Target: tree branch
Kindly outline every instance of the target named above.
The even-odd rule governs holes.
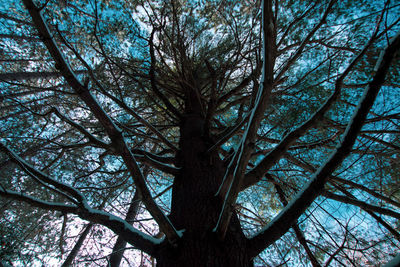
[[[322,17],[317,25],[310,31],[294,54],[287,62],[282,68],[280,72],[276,75],[276,80],[279,80],[285,73],[290,67],[301,55],[306,45],[312,37],[322,25],[326,23],[326,19],[333,6],[336,2],[338,0],[331,0],[328,5]]]
[[[298,225],[297,220],[296,222],[292,227],[299,242],[302,245],[306,252],[309,259],[314,267],[316,267],[321,266],[309,247],[303,233]],[[267,175],[267,179],[271,181],[273,184],[280,200],[284,207],[288,205],[288,203],[283,190],[280,185],[279,185],[271,175]]]
[[[43,41],[60,71],[68,83],[90,109],[96,118],[101,122],[112,142],[113,147],[123,159],[138,189],[141,193],[143,198],[143,202],[162,230],[166,235],[169,241],[174,243],[180,236],[169,220],[158,206],[153,199],[142,174],[133,155],[126,145],[122,132],[114,123],[112,119],[107,115],[90,92],[86,86],[79,81],[72,70],[53,39],[47,26],[39,10],[34,4],[32,0],[23,0],[24,4],[28,10],[39,33]]]
[[[45,201],[14,191],[5,189],[0,186],[0,196],[24,202],[32,206],[52,211],[59,211],[63,213],[72,213],[77,215],[81,218],[93,223],[97,223],[107,227],[120,236],[124,236],[125,240],[137,248],[151,255],[155,254],[155,248],[161,241],[141,232],[122,219],[115,216],[109,213],[91,208],[89,206],[81,207],[70,205],[66,205],[62,203],[50,202]]]
[[[243,190],[258,182],[271,167],[276,163],[295,141],[311,128],[315,126],[321,119],[322,121],[324,115],[330,108],[339,96],[343,85],[343,81],[367,51],[374,41],[378,28],[377,26],[376,30],[360,53],[355,57],[335,82],[335,89],[331,96],[326,101],[310,118],[301,125],[286,135],[280,143],[272,150],[252,169],[245,175],[241,190]]]
[[[346,196],[335,194],[326,190],[321,194],[327,198],[335,200],[344,203],[353,205],[362,208],[360,209],[376,212],[380,214],[387,215],[395,218],[400,219],[400,213],[393,211],[389,209],[383,208],[375,205],[369,204],[363,201],[358,200],[354,198],[351,198]]]
[[[263,60],[261,82],[256,96],[255,105],[251,113],[246,129],[239,146],[226,171],[225,176],[217,194],[220,198],[224,200],[218,221],[214,230],[221,240],[224,238],[232,215],[234,203],[240,190],[245,170],[253,150],[258,128],[263,118],[265,109],[266,109],[271,91],[273,86],[274,79],[273,74],[276,56],[276,29],[273,22],[274,15],[272,9],[272,0],[264,0],[262,3],[262,20],[263,42]]]
[[[172,175],[176,175],[179,171],[179,168],[169,165],[163,163],[152,157],[153,156],[155,156],[153,154],[146,152],[142,154],[144,155],[135,155],[135,159],[136,157],[138,161],[143,163],[147,165],[157,169],[161,171]]]
[[[61,113],[57,108],[54,107],[50,109],[53,112],[62,120],[69,124],[76,129],[86,137],[89,141],[98,146],[105,149],[109,149],[110,147],[110,145],[99,139],[89,132],[81,125],[75,122]]]
[[[63,193],[66,193],[73,197],[77,200],[78,204],[82,206],[86,205],[86,199],[81,192],[73,187],[61,182],[55,180],[51,178],[44,173],[36,169],[20,157],[12,150],[4,144],[0,142],[0,149],[8,154],[12,160],[16,163],[25,171],[29,174],[34,176],[41,182],[46,183],[43,185],[47,186],[50,185],[59,190]],[[67,195],[68,199],[70,197]]]
[[[342,141],[331,155],[319,169],[314,173],[309,182],[292,200],[285,209],[278,214],[271,222],[258,233],[249,239],[248,245],[249,253],[253,256],[258,255],[261,251],[280,238],[293,224],[323,190],[328,177],[341,163],[350,152],[352,147],[371,108],[388,72],[390,66],[397,52],[400,48],[400,31],[393,39],[383,53],[376,72],[372,80],[364,91],[357,108],[352,117],[347,127]]]

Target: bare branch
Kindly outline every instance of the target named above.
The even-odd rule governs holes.
[[[96,145],[105,149],[109,149],[110,145],[99,139],[89,132],[81,125],[73,121],[69,118],[62,114],[57,108],[54,107],[50,109],[53,112],[62,120],[66,122],[83,134],[83,135],[89,139],[89,141]]]

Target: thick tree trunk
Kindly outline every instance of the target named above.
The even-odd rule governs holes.
[[[175,250],[167,250],[165,251],[157,257],[157,267],[169,267],[173,266],[188,267],[252,267],[253,265],[252,261],[246,254],[240,242],[227,242],[221,243],[215,242],[213,238],[205,238],[198,235],[188,236],[188,234]]]
[[[177,165],[182,169],[175,179],[173,186],[171,211],[170,218],[177,230],[184,230],[183,237],[175,248],[167,244],[161,246],[157,254],[157,266],[163,267],[170,266],[190,267],[201,266],[238,266],[242,267],[253,266],[252,261],[246,252],[246,238],[242,232],[238,218],[234,215],[224,241],[219,241],[213,231],[220,213],[222,201],[215,196],[224,174],[224,164],[216,152],[205,154],[212,143],[209,137],[204,134],[204,120],[200,114],[191,114],[186,116],[181,126],[180,151],[177,156]]]

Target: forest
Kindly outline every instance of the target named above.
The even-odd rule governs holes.
[[[400,176],[400,4],[395,1],[345,0],[298,1],[283,0],[0,0],[0,266],[190,266],[231,267],[274,266],[400,266]]]

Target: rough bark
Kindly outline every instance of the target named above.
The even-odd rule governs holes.
[[[222,200],[215,196],[224,174],[224,165],[216,152],[206,153],[212,141],[204,133],[204,120],[200,113],[192,113],[185,116],[182,122],[181,128],[180,151],[176,157],[177,165],[182,167],[173,184],[172,203],[170,219],[177,229],[184,229],[185,231],[182,238],[175,248],[166,243],[161,245],[156,257],[158,266],[235,266],[252,266],[252,261],[246,251],[246,238],[241,230],[238,218],[234,215],[228,228],[226,237],[223,241],[219,240],[213,230],[218,218],[221,207]]]

